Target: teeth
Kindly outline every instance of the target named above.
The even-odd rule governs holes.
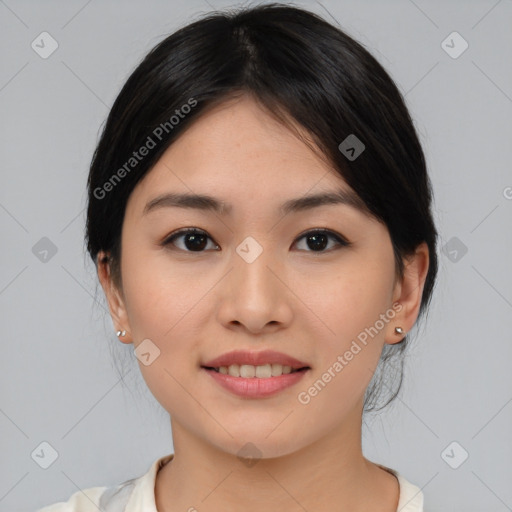
[[[226,374],[234,377],[251,378],[267,378],[279,376],[283,374],[288,374],[292,372],[291,366],[284,366],[280,364],[268,364],[256,366],[250,365],[241,365],[233,364],[228,367],[222,366],[214,369],[222,374]]]

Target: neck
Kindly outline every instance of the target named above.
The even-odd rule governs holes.
[[[357,512],[374,508],[386,512],[396,512],[399,495],[398,483],[395,477],[364,458],[361,449],[361,421],[357,422],[329,433],[319,440],[285,456],[255,460],[245,464],[237,456],[224,451],[196,436],[176,421],[171,421],[174,441],[174,458],[158,472],[155,488],[156,505],[159,512],[173,512],[179,510],[199,510],[206,512],[233,510],[243,510],[249,512],[259,512],[263,509],[274,510],[281,508],[288,510],[319,510],[323,506],[333,510]]]

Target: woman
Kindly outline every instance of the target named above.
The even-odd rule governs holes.
[[[128,79],[112,107],[92,161],[88,183],[87,240],[120,342],[131,344],[148,387],[170,416],[175,451],[155,461],[145,475],[111,488],[97,487],[74,493],[67,502],[45,507],[42,512],[99,510],[153,512],[239,510],[336,510],[423,511],[423,493],[396,471],[365,459],[361,446],[362,413],[386,406],[398,393],[403,375],[387,372],[401,363],[408,333],[429,304],[437,271],[436,232],[431,213],[432,196],[424,155],[402,96],[385,70],[358,42],[311,12],[295,7],[276,4],[210,14],[174,33],[153,48]]]

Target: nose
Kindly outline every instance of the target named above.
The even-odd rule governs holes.
[[[269,333],[283,328],[289,325],[293,315],[292,306],[293,294],[288,285],[283,265],[274,259],[270,258],[270,251],[264,250],[254,261],[246,260],[236,252],[233,252],[232,269],[225,278],[220,290],[217,314],[219,320],[226,328],[233,329],[245,330],[253,334]]]

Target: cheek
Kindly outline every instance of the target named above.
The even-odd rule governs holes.
[[[317,334],[317,340],[322,349],[318,351],[318,363],[315,370],[314,387],[306,391],[305,400],[311,399],[310,410],[319,412],[330,403],[335,405],[332,412],[338,419],[354,406],[357,400],[361,400],[378,363],[384,342],[387,325],[391,319],[391,315],[386,315],[390,310],[394,279],[394,260],[391,253],[380,253],[379,257],[370,256],[366,257],[360,253],[348,256],[335,272],[330,272],[330,278],[318,280],[322,283],[321,289],[317,288],[311,308],[322,321],[321,334]]]
[[[123,282],[125,290],[126,307],[135,348],[145,339],[151,340],[160,350],[159,364],[173,372],[173,368],[179,368],[180,373],[188,371],[191,366],[196,364],[198,349],[196,345],[204,320],[197,314],[201,310],[203,294],[214,285],[214,276],[204,275],[205,282],[197,283],[197,272],[188,274],[183,272],[183,266],[173,266],[164,251],[149,250],[145,240],[146,248],[135,239],[126,241],[122,262]],[[158,365],[145,366],[141,365],[142,373],[158,372]],[[166,380],[165,375],[158,377]]]
[[[342,341],[355,336],[364,329],[373,325],[379,318],[389,308],[393,290],[394,276],[393,262],[384,258],[380,261],[362,258],[355,255],[347,260],[337,270],[322,278],[315,276],[315,281],[322,284],[315,286],[308,280],[307,287],[301,292],[311,299],[311,308],[329,329],[324,329],[333,340]]]
[[[323,414],[326,428],[334,427],[346,419],[351,412],[358,409],[357,404],[363,400],[364,394],[377,366],[383,346],[386,324],[381,319],[381,315],[388,311],[392,280],[385,272],[367,267],[364,271],[358,267],[339,274],[335,278],[325,282],[322,292],[317,294],[311,308],[322,321],[323,328],[312,336],[318,344],[317,361],[311,379],[298,391],[303,393],[297,397],[300,409],[307,411],[307,418],[316,418]],[[330,412],[328,418],[324,415],[327,408]]]
[[[138,268],[137,260],[126,258],[126,306],[134,341],[133,347],[138,353],[149,352],[150,364],[144,364],[144,359],[138,359],[139,369],[150,391],[163,408],[168,411],[181,411],[184,415],[197,413],[185,389],[191,387],[186,379],[197,371],[196,364],[198,357],[198,331],[201,327],[195,315],[194,305],[199,302],[201,295],[198,287],[184,286],[185,280],[181,277],[170,277],[159,272],[158,266],[153,265],[149,268]]]
[[[137,338],[148,337],[162,340],[171,337],[173,332],[182,325],[182,321],[193,308],[200,298],[199,289],[193,275],[188,276],[183,274],[181,266],[177,271],[173,266],[163,250],[143,249],[144,244],[148,245],[147,241],[140,242],[127,240],[122,262],[123,283],[125,289],[126,305],[131,327]]]

